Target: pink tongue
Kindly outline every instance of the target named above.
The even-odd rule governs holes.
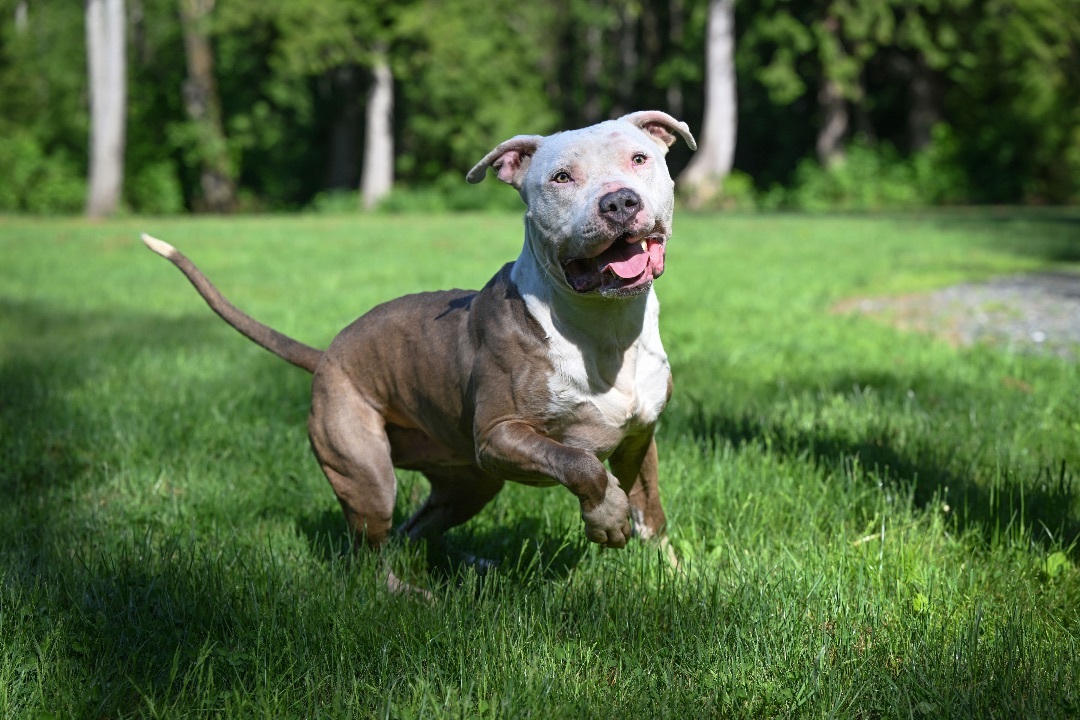
[[[608,269],[612,270],[615,274],[624,279],[631,279],[636,277],[644,271],[649,261],[649,254],[641,248],[639,241],[635,243],[618,243],[600,255],[598,265],[601,270]]]

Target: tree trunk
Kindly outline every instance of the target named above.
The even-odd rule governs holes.
[[[715,193],[723,180],[732,170],[737,128],[737,109],[734,43],[735,33],[734,0],[710,0],[708,10],[705,85],[705,108],[699,148],[679,178],[680,182],[691,188],[698,188],[692,192],[702,198]]]
[[[123,0],[86,0],[85,10],[90,96],[90,157],[86,214],[92,217],[101,217],[113,214],[118,207],[122,192],[127,104],[125,14]]]
[[[815,145],[816,152],[820,163],[827,167],[843,160],[844,156],[843,140],[847,134],[849,122],[849,116],[847,104],[840,81],[833,76],[825,59],[827,54],[821,51],[822,67],[822,81],[818,93],[818,102],[820,114],[820,123]],[[839,32],[839,19],[833,16],[827,16],[823,24],[823,29],[835,47],[840,47]]]
[[[16,30],[20,33],[24,32],[28,25],[28,0],[19,0],[15,8],[14,17]]]
[[[820,163],[825,166],[830,166],[843,160],[844,154],[842,143],[848,128],[849,118],[846,100],[843,96],[839,84],[836,80],[826,77],[819,90],[818,99],[821,116],[821,122],[816,141],[816,151]]]
[[[358,136],[362,121],[361,114],[358,73],[360,69],[350,64],[329,71],[326,78],[335,100],[341,102],[335,113],[330,134],[330,144],[327,171],[327,186],[334,189],[357,187],[358,149]]]
[[[909,105],[908,126],[909,148],[913,153],[924,150],[931,145],[933,128],[941,119],[936,82],[933,71],[927,64],[920,52],[913,65],[913,72],[909,87]]]
[[[373,68],[373,84],[370,90],[365,111],[366,120],[360,191],[361,207],[365,210],[371,210],[390,192],[394,177],[394,145],[392,119],[393,109],[393,76],[386,55],[379,53]]]
[[[179,0],[188,77],[183,86],[183,97],[187,113],[195,125],[200,161],[200,182],[203,208],[211,212],[229,212],[235,208],[235,178],[222,124],[220,101],[214,76],[214,55],[206,27],[207,19],[214,6],[214,0]]]

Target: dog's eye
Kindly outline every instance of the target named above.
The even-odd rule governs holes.
[[[647,161],[647,156],[642,153],[638,153],[633,156],[632,160],[633,164],[638,165],[644,165]]]
[[[572,179],[568,173],[564,171],[561,171],[553,176],[552,180],[557,183],[561,184],[570,182]]]

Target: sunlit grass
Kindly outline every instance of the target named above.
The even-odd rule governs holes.
[[[306,447],[308,376],[244,341],[210,312],[173,267],[140,246],[143,229],[181,247],[243,310],[306,342],[324,346],[341,326],[379,301],[420,289],[480,286],[521,248],[519,216],[277,217],[220,220],[132,219],[111,222],[0,220],[0,715],[7,717],[231,716],[458,717],[782,717],[1073,717],[1080,713],[1080,572],[1075,544],[1080,528],[1080,372],[1074,363],[983,348],[965,349],[830,310],[845,297],[914,292],[959,281],[1080,260],[1075,216],[971,212],[918,217],[678,216],[661,293],[662,329],[675,374],[675,394],[659,428],[663,496],[682,569],[673,575],[647,546],[601,552],[584,544],[576,503],[564,490],[509,487],[479,517],[450,535],[452,544],[502,562],[488,577],[430,568],[419,548],[391,547],[388,558],[435,592],[434,606],[389,595],[377,579],[378,557],[345,555],[341,511]],[[425,496],[425,482],[403,473],[397,515],[402,518]]]

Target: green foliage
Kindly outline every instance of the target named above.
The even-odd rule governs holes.
[[[973,188],[982,178],[970,177],[965,169],[961,159],[961,143],[954,132],[948,125],[940,124],[934,127],[931,145],[924,150],[911,155],[905,161],[912,169],[914,186],[923,204],[959,204],[970,201],[976,194]]]
[[[760,0],[760,6],[752,16],[739,47],[740,60],[754,69],[756,79],[765,86],[774,102],[789,105],[809,90],[805,80],[807,74],[821,82],[827,79],[837,84],[843,96],[852,101],[861,101],[863,92],[861,76],[867,63],[895,42],[897,17],[893,4],[872,0],[854,0],[847,2],[829,2],[778,0]],[[768,62],[761,66],[760,57],[768,57]]]
[[[28,25],[21,30],[13,23],[15,0],[4,0],[0,5],[0,93],[0,123],[6,128],[20,128],[33,134],[38,144],[49,154],[62,148],[74,157],[85,157],[88,133],[86,59],[82,3],[28,2]]]
[[[1068,202],[1080,199],[1080,83],[1076,81],[1080,65],[1076,50],[1080,32],[1080,0],[993,0],[965,19],[962,61],[944,71],[957,88],[947,99],[961,145],[963,163],[980,174],[974,200],[996,202],[1017,199],[1045,202]]]
[[[326,190],[317,194],[308,205],[307,210],[317,214],[336,215],[356,213],[361,209],[357,192],[351,189]]]
[[[388,57],[396,79],[394,118],[398,196],[390,206],[423,208],[484,207],[501,202],[467,198],[442,178],[462,173],[495,144],[518,133],[549,133],[644,108],[667,109],[700,128],[707,2],[583,0],[525,3],[508,0],[294,0],[216,0],[209,21],[226,138],[220,154],[237,173],[244,209],[300,208],[328,191],[357,187],[362,159],[363,113],[373,57]],[[760,201],[767,207],[783,205],[790,189],[798,206],[867,207],[932,203],[1068,203],[1080,201],[1080,87],[1076,49],[1080,40],[1080,0],[887,0],[757,0],[735,4],[739,112],[736,175],[719,204],[745,207],[751,200],[744,177],[769,190]],[[78,210],[76,181],[87,172],[88,118],[83,3],[28,1],[25,25],[15,26],[17,0],[0,0],[0,125],[9,136],[4,152],[22,164],[15,175],[32,175],[40,189],[6,188],[2,207],[25,212]],[[173,212],[198,204],[201,162],[207,151],[184,108],[185,56],[175,0],[143,0],[129,6],[129,104],[124,205],[137,212]],[[824,86],[839,92],[850,119],[846,140],[863,143],[875,157],[853,149],[845,177],[832,178],[809,162],[823,121],[820,94]],[[925,149],[925,129],[938,121],[951,131]],[[920,109],[928,119],[918,120],[912,93],[917,78],[928,87]],[[691,151],[677,145],[669,158],[675,175],[687,163]],[[866,180],[877,188],[864,191],[852,185]]]
[[[253,26],[272,30],[274,61],[282,75],[319,75],[336,68],[355,65],[370,67],[375,55],[393,39],[395,17],[409,2],[389,3],[372,0],[296,0],[292,2],[268,4],[259,0],[224,0],[215,19],[216,32],[224,37],[243,32]]]
[[[378,207],[380,211],[394,215],[409,214],[420,214],[429,215],[450,212],[510,212],[522,210],[523,204],[517,191],[489,176],[485,181],[475,186],[466,181],[463,174],[444,174],[434,182],[422,184],[396,186]],[[359,211],[358,195],[354,190],[338,190],[321,193],[313,199],[309,209],[319,214],[351,214]]]
[[[427,213],[473,211],[500,212],[520,210],[524,207],[517,191],[498,181],[490,175],[481,183],[473,185],[465,181],[463,174],[447,174],[439,177],[434,183],[411,187],[397,187],[380,206],[382,210],[392,213]]]
[[[85,50],[82,33],[82,6],[76,3],[41,3],[29,5],[29,25],[21,30],[13,24],[14,2],[6,2],[0,6],[4,18],[0,22],[0,121],[0,166],[4,173],[0,195],[0,210],[49,214],[79,212],[85,201],[87,131]]]
[[[127,178],[128,187],[125,193],[133,211],[137,213],[156,215],[176,214],[184,211],[184,198],[174,163],[166,160],[140,168],[137,173]]]
[[[956,162],[957,144],[949,128],[942,125],[935,128],[934,143],[927,150],[904,158],[888,144],[869,145],[857,143],[847,146],[844,158],[827,167],[809,158],[800,161],[790,188],[778,188],[768,193],[764,203],[767,207],[788,207],[807,211],[897,209],[959,203],[971,196],[968,181]]]
[[[914,173],[908,164],[902,163],[891,148],[870,148],[859,145],[848,146],[845,157],[834,164],[824,167],[815,160],[803,159],[796,170],[794,183],[788,195],[788,203],[794,208],[815,211],[834,209],[847,210],[871,210],[889,207],[911,207],[921,203],[914,180]]]
[[[753,7],[742,6],[743,31],[738,44],[740,99],[746,110],[740,123],[740,144],[780,143],[787,162],[782,164],[773,156],[740,152],[746,168],[761,185],[808,182],[805,157],[811,153],[813,138],[808,133],[796,142],[769,127],[783,121],[789,133],[798,131],[800,121],[812,126],[822,122],[811,99],[826,82],[834,83],[846,99],[858,132],[881,139],[898,148],[910,147],[908,123],[896,122],[911,110],[910,87],[917,68],[925,67],[934,96],[929,107],[953,129],[949,160],[950,191],[915,194],[967,202],[1072,202],[1078,197],[1080,121],[1076,48],[1080,33],[1080,3],[1076,1],[1028,0],[975,3],[964,0],[920,0],[912,3],[876,2],[872,0],[838,3],[791,0],[762,0]],[[755,85],[768,94],[769,104],[755,98]],[[881,184],[892,184],[905,172],[899,169]],[[831,195],[826,191],[814,193],[820,202]],[[791,171],[795,166],[804,167],[798,180]]]
[[[543,51],[552,40],[545,36],[545,21],[552,10],[541,4],[502,0],[488,3],[483,13],[471,0],[426,0],[403,10],[399,27],[405,52],[394,66],[403,97],[403,110],[412,119],[402,136],[397,166],[405,180],[436,183],[443,174],[463,174],[499,142],[518,134],[542,134],[558,129],[556,116],[544,96]]]
[[[5,177],[0,186],[0,211],[15,212],[27,212],[48,215],[81,212],[86,196],[85,179],[81,168],[62,151],[47,155],[35,136],[23,129],[15,129],[6,133],[0,132],[0,167],[4,168]]]
[[[1065,552],[1059,550],[1049,554],[1045,561],[1045,571],[1047,576],[1052,579],[1060,577],[1074,569],[1072,564]]]
[[[752,178],[745,173],[735,170],[727,175],[719,185],[704,185],[688,191],[681,187],[680,198],[690,208],[697,210],[717,210],[750,211],[757,209],[759,201],[758,194]]]

